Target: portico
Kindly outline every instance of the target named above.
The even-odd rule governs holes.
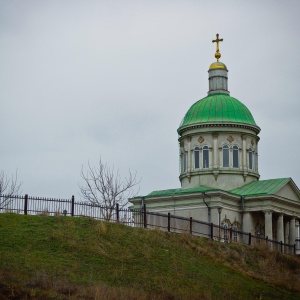
[[[296,239],[300,237],[299,228],[299,222],[300,218],[295,216],[277,212],[270,210],[251,212],[244,213],[243,222],[244,226],[243,230],[247,232],[251,232],[252,234],[261,238],[266,238],[289,244],[294,244]]]

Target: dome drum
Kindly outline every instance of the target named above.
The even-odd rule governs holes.
[[[240,131],[234,132],[223,132],[201,133],[180,137],[180,179],[183,188],[191,187],[195,187],[199,185],[203,185],[215,188],[222,186],[223,189],[228,190],[241,186],[247,182],[259,179],[258,166],[258,137],[254,134],[244,134]],[[229,181],[228,177],[232,178]]]

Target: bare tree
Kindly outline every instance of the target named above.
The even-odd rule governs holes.
[[[129,169],[128,176],[122,179],[119,173],[119,170],[115,171],[113,166],[112,168],[102,162],[101,157],[97,166],[91,166],[88,162],[88,167],[86,172],[84,172],[83,166],[81,172],[81,176],[85,183],[85,185],[79,186],[81,196],[92,204],[102,206],[101,213],[106,220],[111,220],[112,217],[115,211],[116,205],[119,204],[119,208],[124,208],[128,203],[128,198],[134,197],[136,193],[134,188],[139,184],[140,180],[137,179],[136,174],[132,174]]]
[[[14,196],[18,195],[22,183],[18,181],[17,170],[14,176],[13,174],[10,179],[7,175],[6,176],[3,170],[0,173],[0,209],[2,209],[12,201],[12,196]]]

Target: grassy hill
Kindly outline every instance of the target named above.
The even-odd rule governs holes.
[[[300,299],[300,258],[276,253],[264,248],[257,248],[236,244],[224,244],[185,235],[171,234],[154,230],[146,230],[127,227],[121,224],[111,224],[84,218],[35,216],[26,216],[14,214],[0,214],[0,299]]]

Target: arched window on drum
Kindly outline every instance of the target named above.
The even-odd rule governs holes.
[[[224,144],[222,148],[223,156],[223,167],[229,167],[229,146],[225,144],[225,146]]]
[[[195,147],[194,150],[194,167],[195,169],[199,169],[200,167],[200,149],[199,147]]]
[[[239,166],[239,149],[237,145],[234,145],[232,149],[233,153],[233,168],[238,168]]]
[[[203,158],[202,162],[203,164],[203,168],[209,168],[209,148],[206,144],[206,146],[204,146],[202,150],[203,150]]]

